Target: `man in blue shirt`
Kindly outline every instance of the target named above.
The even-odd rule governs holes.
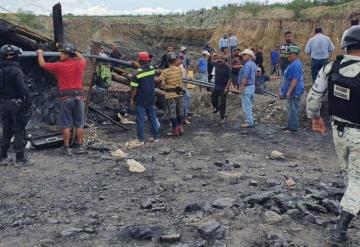
[[[271,73],[272,75],[277,74],[279,75],[278,67],[279,63],[280,50],[280,46],[278,44],[273,51],[272,49],[271,56],[271,64],[272,68],[271,69]]]
[[[249,49],[245,49],[245,50],[239,54],[242,56],[244,65],[243,66],[239,73],[238,82],[240,86],[240,94],[242,94],[242,107],[245,117],[245,123],[240,126],[243,128],[249,128],[254,127],[254,122],[252,110],[254,98],[255,90],[255,80],[257,67],[254,61],[255,59],[255,55],[253,51]]]
[[[323,66],[327,63],[331,53],[334,51],[334,45],[329,37],[324,35],[322,32],[322,28],[319,27],[315,29],[315,36],[309,39],[306,45],[305,50],[306,54],[310,55],[311,57],[311,71],[313,82],[315,81],[320,70]]]
[[[199,72],[200,80],[207,83],[208,81],[208,58],[210,55],[211,54],[207,51],[205,49],[202,53],[202,58],[199,59],[198,64],[198,68]]]
[[[138,140],[132,143],[132,147],[135,147],[143,145],[145,140],[144,133],[144,126],[145,114],[146,114],[151,125],[152,131],[152,141],[157,142],[160,136],[159,131],[159,123],[157,119],[154,105],[155,103],[155,69],[149,65],[150,59],[150,55],[146,52],[140,52],[138,55],[138,59],[141,66],[137,71],[137,75],[133,76],[132,80],[130,84],[131,88],[131,106],[135,108],[136,115],[137,133]]]
[[[300,48],[296,46],[289,46],[287,51],[290,64],[285,71],[284,76],[284,81],[280,91],[281,98],[286,98],[288,101],[288,123],[286,127],[280,128],[286,132],[283,133],[293,133],[298,131],[299,125],[299,106],[304,89],[304,83],[303,66],[299,58]]]
[[[219,48],[223,53],[224,51],[229,49],[229,41],[226,34],[219,40]]]

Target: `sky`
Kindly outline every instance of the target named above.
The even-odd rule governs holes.
[[[36,14],[43,14],[47,15],[51,12],[52,6],[58,2],[62,3],[63,14],[70,13],[77,15],[112,15],[135,14],[166,14],[172,12],[182,12],[194,9],[209,8],[215,6],[220,6],[231,3],[240,4],[248,0],[59,0],[0,0],[0,7],[1,7],[13,12],[17,12],[19,8],[26,11],[30,11]],[[257,2],[267,3],[282,2],[286,2],[289,0],[274,0],[262,1],[258,0]],[[5,12],[4,10],[0,8],[0,12]]]

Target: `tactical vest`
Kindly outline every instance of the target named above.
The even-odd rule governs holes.
[[[329,114],[335,116],[339,117],[348,121],[356,124],[360,124],[360,73],[354,77],[346,77],[340,74],[339,70],[348,66],[352,64],[359,63],[360,61],[356,61],[354,60],[345,62],[341,64],[341,60],[337,59],[333,64],[331,70],[328,75],[328,88],[329,110]]]

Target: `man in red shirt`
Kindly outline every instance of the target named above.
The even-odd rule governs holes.
[[[60,110],[58,118],[58,124],[63,128],[64,146],[64,153],[69,156],[72,156],[71,152],[69,148],[71,133],[71,128],[76,128],[78,142],[80,145],[80,152],[86,152],[83,145],[84,141],[84,125],[85,121],[83,89],[83,76],[86,65],[86,61],[80,53],[76,49],[74,45],[70,43],[64,43],[60,50],[60,62],[48,63],[45,62],[42,49],[37,50],[39,66],[48,71],[54,73],[58,81],[60,105]]]

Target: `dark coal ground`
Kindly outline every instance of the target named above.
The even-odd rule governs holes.
[[[95,144],[89,154],[69,158],[61,156],[60,149],[30,150],[32,158],[35,162],[34,166],[20,169],[10,165],[0,167],[0,247],[39,246],[179,246],[229,246],[233,247],[282,246],[329,246],[328,237],[336,219],[337,203],[343,192],[343,179],[339,171],[330,133],[322,137],[304,128],[295,135],[286,135],[278,130],[279,126],[274,124],[259,124],[244,134],[237,126],[241,117],[237,95],[229,101],[229,117],[226,125],[219,125],[217,116],[212,115],[210,108],[200,107],[190,126],[186,126],[185,136],[177,138],[163,137],[158,144],[148,144],[140,148],[128,150],[124,148],[124,143],[135,137],[135,126],[129,131],[123,131],[113,125],[97,125],[86,130],[89,141]],[[110,157],[109,151],[99,152],[119,147],[146,167],[146,172],[132,175],[127,169],[125,161]],[[350,241],[347,246],[360,246],[359,221],[355,219],[349,232]],[[272,150],[278,150],[286,156],[285,160],[272,160],[268,158]],[[290,189],[285,182],[287,178],[292,178],[297,184]],[[163,122],[163,130],[168,126]]]

